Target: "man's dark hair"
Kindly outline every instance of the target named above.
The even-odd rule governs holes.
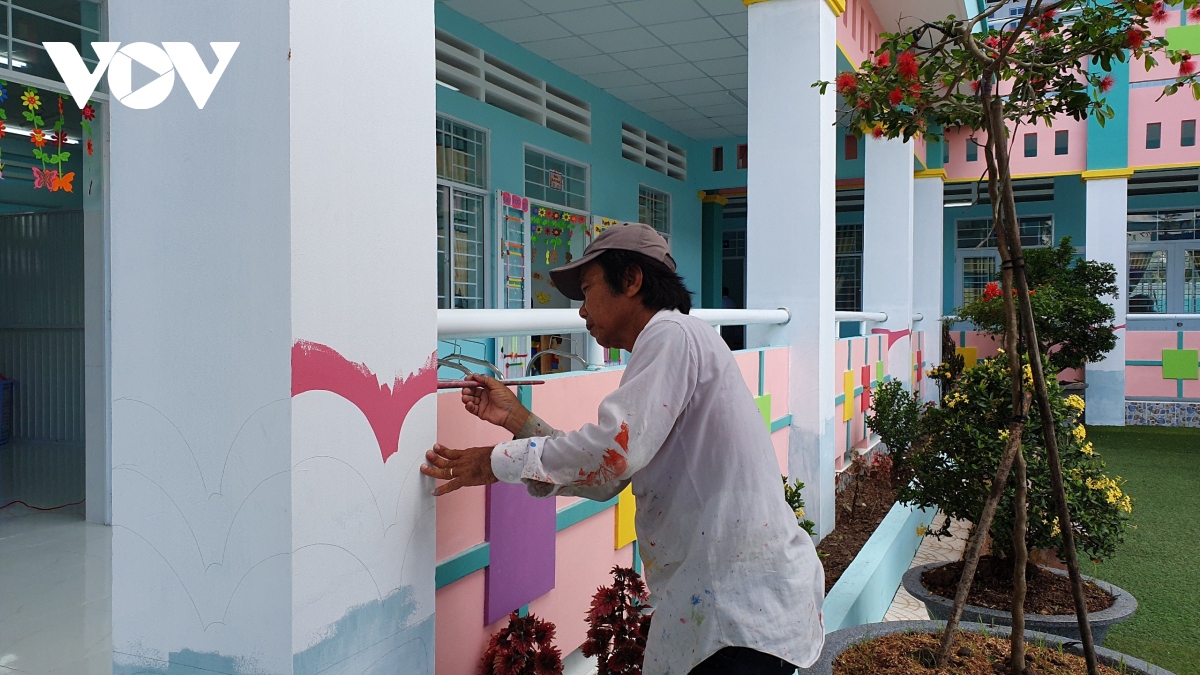
[[[638,252],[616,249],[603,252],[595,261],[602,268],[607,285],[614,294],[623,293],[629,282],[633,268],[640,268],[642,272],[642,283],[638,296],[646,308],[656,311],[664,309],[677,310],[685,314],[689,313],[692,306],[691,292],[686,288],[681,277],[663,263]]]

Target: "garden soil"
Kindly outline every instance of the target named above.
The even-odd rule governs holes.
[[[1069,578],[1040,569],[1036,565],[1030,564],[1026,568],[1027,591],[1024,610],[1028,614],[1053,615],[1068,615],[1076,613]],[[1011,609],[1012,585],[1012,562],[984,555],[980,560],[967,604],[1004,611]],[[930,592],[953,600],[964,563],[960,561],[925,571],[922,576],[922,583]],[[1094,584],[1085,582],[1084,588],[1089,612],[1098,612],[1111,606],[1116,599]]]
[[[941,634],[925,633],[905,633],[889,635],[855,645],[838,656],[834,662],[833,675],[924,675],[936,673],[940,675],[997,675],[1009,672],[1009,642],[1007,638],[988,637],[970,632],[961,632],[955,642],[954,652],[947,667],[942,669],[933,668]],[[1026,675],[1087,675],[1086,664],[1081,657],[1061,652],[1054,648],[1027,646],[1026,663]],[[1117,675],[1118,671],[1105,666],[1099,666],[1101,675]]]
[[[825,572],[825,593],[830,590],[861,549],[890,510],[895,502],[895,491],[885,479],[873,479],[857,477],[836,496],[835,529],[823,539],[817,548]],[[852,510],[855,499],[858,503],[856,509]],[[855,495],[855,483],[860,484]]]

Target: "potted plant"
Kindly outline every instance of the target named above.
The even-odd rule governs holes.
[[[1153,36],[1148,24],[1168,16],[1165,4],[1133,0],[1028,0],[1022,10],[1002,20],[997,12],[1012,5],[996,2],[971,18],[921,22],[913,30],[882,34],[873,59],[864,62],[857,71],[841,73],[835,82],[815,82],[823,94],[832,84],[845,102],[842,117],[855,133],[907,140],[919,135],[938,141],[942,129],[959,127],[987,134],[983,148],[987,190],[1002,273],[997,289],[1004,309],[1004,364],[1008,369],[1009,417],[995,420],[1007,435],[999,458],[979,485],[957,485],[956,490],[972,491],[986,484],[987,493],[968,547],[952,608],[931,662],[945,668],[953,657],[961,618],[988,533],[1013,473],[1012,545],[1013,592],[1009,668],[1014,675],[1025,672],[1024,607],[1029,488],[1030,478],[1023,435],[1040,423],[1044,462],[1033,480],[1048,482],[1060,528],[1060,550],[1068,569],[1083,653],[1089,675],[1099,675],[1097,653],[1091,634],[1084,581],[1080,573],[1075,542],[1078,512],[1071,509],[1059,441],[1062,419],[1056,417],[1034,310],[1014,195],[1010,151],[1011,129],[1022,124],[1052,124],[1057,117],[1094,118],[1100,126],[1117,115],[1104,96],[1114,84],[1113,63],[1136,59],[1153,68],[1159,55],[1178,67],[1178,76],[1163,87],[1163,96],[1187,90],[1200,101],[1200,85],[1191,53],[1169,47],[1164,39]],[[1183,0],[1183,10],[1195,15],[1200,0]],[[1035,407],[1039,416],[1031,423],[1030,409]]]
[[[597,658],[597,675],[639,675],[642,671],[645,647],[651,619],[651,608],[647,605],[648,593],[639,573],[630,568],[615,566],[612,570],[614,581],[611,586],[601,587],[594,596],[587,617],[589,628],[582,650],[583,656]]]
[[[1010,439],[1007,421],[1013,417],[1006,354],[984,360],[962,374],[941,407],[929,408],[921,420],[921,440],[910,449],[911,480],[898,488],[898,499],[920,506],[940,508],[949,518],[979,523],[989,495],[992,477]],[[1060,385],[1053,379],[1047,381],[1077,550],[1095,561],[1110,556],[1124,537],[1134,500],[1124,492],[1121,478],[1107,476],[1103,462],[1078,420],[1086,405],[1077,395],[1062,397]],[[972,597],[981,599],[964,607],[962,617],[967,621],[1011,626],[1010,602],[1014,572],[1017,485],[1009,479],[989,528],[992,555],[980,561]],[[1048,549],[1060,546],[1062,533],[1050,479],[1039,409],[1031,408],[1020,450],[1027,461],[1027,521],[1023,543],[1030,547]],[[1063,572],[1027,564],[1025,574],[1030,593],[1026,597],[1025,625],[1032,630],[1079,639],[1071,594]],[[904,588],[926,604],[932,618],[947,619],[963,563],[932,563],[913,568],[903,576]],[[1110,625],[1129,618],[1138,605],[1132,596],[1118,587],[1085,577],[1090,622],[1097,644],[1102,643]],[[941,530],[933,535],[948,534],[948,519]]]
[[[522,617],[516,612],[512,612],[506,627],[492,636],[481,662],[480,675],[563,675],[563,665],[560,651],[553,643],[556,628],[553,623],[542,620],[534,615]]]

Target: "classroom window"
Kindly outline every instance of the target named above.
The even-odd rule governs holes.
[[[742,170],[748,168],[748,148],[747,144],[739,144],[736,151],[737,155],[736,157],[737,169]]]
[[[973,138],[968,138],[965,143],[966,151],[966,162],[976,162],[978,159],[978,146]]]
[[[858,138],[852,134],[846,134],[844,137],[844,159],[849,160],[857,160],[859,155],[859,147]]]
[[[1145,147],[1148,149],[1158,149],[1161,145],[1161,123],[1149,123],[1146,127],[1146,136]]]
[[[959,219],[956,224],[956,291],[959,304],[966,304],[980,296],[989,282],[996,281],[1000,262],[996,236],[990,218]],[[1053,218],[1048,215],[1019,217],[1019,227],[1022,246],[1029,248],[1050,246],[1053,240]]]
[[[669,240],[671,232],[670,194],[643,185],[639,187],[639,222],[649,225]]]
[[[1035,133],[1029,133],[1024,135],[1024,157],[1036,157],[1038,149],[1037,134]]]
[[[862,289],[863,223],[846,224],[838,223],[836,227],[835,250],[835,311],[862,311]]]
[[[997,258],[993,256],[973,256],[963,258],[962,285],[962,304],[966,305],[982,295],[987,284],[996,280]]]
[[[485,308],[485,237],[487,217],[487,131],[439,115],[436,120],[437,177],[438,308]]]
[[[1128,215],[1127,235],[1128,255],[1128,313],[1200,313],[1200,211],[1191,208],[1133,213]]]
[[[1069,132],[1065,130],[1055,131],[1055,155],[1067,155],[1069,152]]]
[[[1186,147],[1196,146],[1196,120],[1183,120],[1181,123],[1181,146]]]
[[[712,148],[712,170],[715,172],[723,171],[723,146],[717,146]]]
[[[533,200],[584,211],[588,210],[588,184],[589,178],[587,166],[552,156],[528,147],[525,150],[525,197]]]

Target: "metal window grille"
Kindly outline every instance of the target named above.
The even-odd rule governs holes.
[[[1185,255],[1183,287],[1184,313],[1200,313],[1200,250],[1188,250]]]
[[[723,248],[722,255],[723,259],[729,259],[744,258],[746,255],[746,231],[741,230],[735,231],[727,231],[723,233]]]
[[[972,219],[958,221],[956,231],[956,248],[961,249],[977,249],[994,248],[998,245],[992,223],[992,218]],[[1053,217],[1048,216],[1028,216],[1019,218],[1019,225],[1022,246],[1031,247],[1053,245]]]
[[[1148,123],[1146,127],[1146,138],[1145,147],[1148,149],[1158,149],[1161,145],[1161,123]]]
[[[1063,130],[1055,131],[1055,155],[1067,155],[1069,152],[1069,131]]]
[[[863,269],[862,261],[863,247],[863,224],[859,223],[837,224],[835,239],[835,310],[840,311],[862,311]]]
[[[1136,243],[1181,240],[1192,240],[1200,238],[1200,211],[1188,209],[1130,213],[1127,217],[1127,242]]]
[[[531,148],[525,148],[525,196],[529,199],[584,211],[588,210],[588,168],[584,165],[551,156]]]
[[[88,0],[60,0],[56,2],[21,0],[0,0],[0,65],[0,79],[11,78],[20,81],[24,75],[56,82],[62,81],[57,69],[42,46],[43,42],[60,41],[74,44],[90,70],[94,70],[98,61],[90,43],[101,41],[101,19],[99,3]],[[103,91],[106,83],[102,80],[96,91]]]
[[[438,201],[439,308],[461,308],[478,309],[484,307],[484,263],[485,199],[483,195],[458,190],[448,186],[438,186]]]
[[[1168,259],[1166,250],[1154,251],[1129,251],[1128,313],[1165,313],[1167,309],[1167,283]]]
[[[438,115],[436,123],[437,157],[437,174],[441,179],[479,188],[485,188],[487,160],[486,156],[487,140],[485,131]]]
[[[981,296],[987,284],[995,280],[996,272],[996,258],[992,256],[984,257],[968,257],[963,260],[963,304],[966,304]]]
[[[671,233],[670,194],[645,186],[639,186],[639,222],[649,225],[669,240]]]

